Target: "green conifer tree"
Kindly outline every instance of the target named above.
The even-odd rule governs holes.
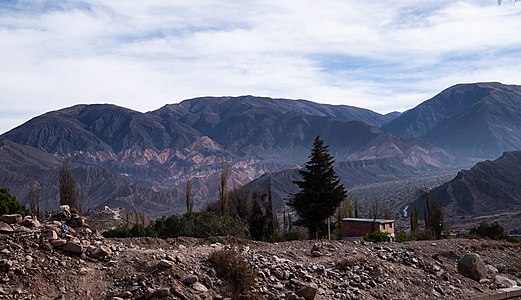
[[[328,153],[328,147],[320,137],[316,137],[314,141],[313,149],[311,150],[310,159],[305,165],[305,169],[299,171],[303,180],[294,182],[301,190],[297,193],[293,195],[289,202],[290,207],[294,209],[299,218],[297,222],[308,229],[310,236],[317,238],[321,237],[325,232],[324,221],[335,213],[336,209],[347,196],[346,188],[342,185],[333,168],[334,158]]]

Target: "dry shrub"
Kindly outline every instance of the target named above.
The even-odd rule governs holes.
[[[219,250],[210,254],[209,259],[210,263],[216,271],[218,277],[226,281],[232,295],[232,299],[239,299],[241,294],[248,295],[251,287],[255,282],[256,274],[249,263],[238,253],[232,250]]]

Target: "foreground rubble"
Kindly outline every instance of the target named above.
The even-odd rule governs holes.
[[[207,257],[213,252],[222,249],[236,250],[253,268],[257,276],[251,290],[260,299],[459,299],[493,293],[502,288],[520,286],[521,258],[521,245],[503,242],[463,239],[384,244],[337,241],[300,241],[270,244],[250,241],[224,240],[220,243],[190,238],[166,239],[143,238],[121,239],[106,239],[85,224],[64,229],[61,221],[41,222],[17,218],[0,222],[0,292],[1,299],[224,299],[229,295],[226,282],[218,278]],[[467,253],[477,253],[485,266],[486,274],[476,277],[479,281],[461,275],[458,271],[458,261]]]

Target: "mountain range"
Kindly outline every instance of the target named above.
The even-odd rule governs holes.
[[[381,128],[386,131],[400,136],[416,138],[448,150],[462,158],[472,158],[476,159],[491,158],[496,158],[506,151],[513,151],[521,149],[521,86],[513,85],[506,85],[495,82],[488,83],[464,84],[456,85],[446,89],[431,99],[404,113]]]
[[[143,113],[109,104],[77,105],[38,116],[2,135],[0,143],[0,186],[9,186],[17,197],[25,201],[29,183],[36,183],[42,192],[41,197],[49,208],[58,202],[58,170],[64,158],[72,162],[87,208],[95,208],[106,205],[141,210],[153,216],[183,211],[185,179],[191,178],[198,208],[216,198],[221,168],[229,169],[229,188],[238,187],[264,175],[272,186],[280,186],[281,196],[292,189],[285,183],[307,159],[314,138],[320,134],[337,160],[335,168],[345,184],[351,186],[409,177],[471,161],[497,157],[504,151],[521,149],[521,87],[494,83],[478,83],[453,86],[405,113],[392,113],[384,115],[362,108],[321,104],[303,100],[276,99],[250,96],[232,97],[203,97],[166,105],[154,111]]]
[[[510,211],[518,211],[521,206],[521,151],[505,152],[500,158],[492,161],[489,160],[478,163],[469,170],[461,170],[454,179],[433,189],[428,193],[429,198],[439,202],[446,210],[449,215],[466,216],[487,215]]]

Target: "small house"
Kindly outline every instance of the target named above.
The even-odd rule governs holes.
[[[362,239],[367,233],[371,233],[375,231],[388,232],[394,239],[395,225],[395,220],[379,219],[353,218],[343,218],[342,221],[342,240],[355,240]]]

